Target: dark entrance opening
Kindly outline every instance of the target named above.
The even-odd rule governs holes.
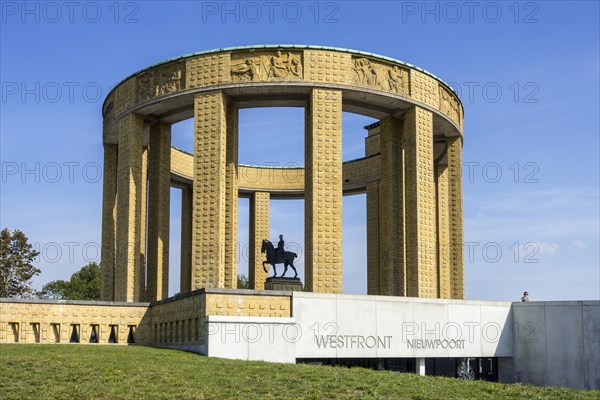
[[[498,360],[495,358],[425,358],[425,371],[427,376],[443,376],[464,379],[475,380],[498,381]],[[359,367],[377,370],[388,370],[400,373],[417,373],[417,359],[411,358],[325,358],[321,359],[303,358],[298,358],[295,362],[319,365],[341,366],[350,368],[353,367]]]
[[[317,365],[342,366],[350,368],[355,367],[367,368],[375,370],[388,370],[401,373],[416,373],[416,359],[408,358],[325,358],[323,359],[296,359],[296,363],[303,363]]]
[[[426,375],[452,377],[464,379],[483,380],[496,382],[498,379],[498,365],[497,358],[427,358],[425,363],[426,367]]]

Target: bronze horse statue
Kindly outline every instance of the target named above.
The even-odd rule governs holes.
[[[289,251],[285,251],[283,259],[279,258],[277,252],[274,247],[272,243],[268,240],[262,240],[261,254],[266,252],[267,260],[263,262],[263,270],[268,273],[268,270],[265,266],[265,264],[269,264],[273,266],[274,272],[273,277],[277,277],[276,270],[276,264],[280,264],[283,263],[285,268],[283,273],[280,277],[284,277],[286,273],[289,265],[292,268],[295,274],[294,278],[296,278],[298,275],[297,271],[293,264],[294,258],[297,258],[297,254]]]

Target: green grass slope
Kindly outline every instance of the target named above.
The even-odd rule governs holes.
[[[289,399],[562,399],[599,399],[599,393],[564,389],[499,384],[480,381],[464,381],[447,378],[430,377],[354,368],[277,364],[208,358],[185,352],[137,346],[126,347],[87,345],[0,345],[0,399]]]

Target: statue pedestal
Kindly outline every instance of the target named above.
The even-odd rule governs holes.
[[[266,278],[265,286],[265,290],[270,290],[293,291],[303,291],[303,286],[301,280],[298,278],[272,277]]]

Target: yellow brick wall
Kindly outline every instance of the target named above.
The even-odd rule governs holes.
[[[239,168],[239,187],[244,189],[259,190],[290,191],[302,191],[304,188],[304,168],[265,168],[240,165]]]
[[[224,291],[213,292],[209,290],[196,292],[186,296],[173,298],[152,305],[151,310],[152,329],[151,334],[152,342],[158,344],[206,344],[206,317],[211,315],[234,316],[291,317],[291,295],[276,296],[252,294],[228,293]]]
[[[451,91],[441,84],[437,84],[439,85],[439,104],[437,108],[439,109],[441,113],[445,115],[455,122],[458,127],[462,130],[462,117],[463,111],[457,96],[454,95]]]
[[[304,58],[305,80],[311,82],[323,82],[341,84],[350,84],[352,78],[351,59],[351,55],[347,53],[323,50],[313,50],[309,49],[304,51]]]
[[[404,128],[410,126],[410,133],[399,146],[409,153],[403,159],[394,161],[397,146],[374,129],[365,141],[367,158],[341,164],[341,128],[342,90],[375,91],[408,98],[437,111],[454,122],[462,130],[463,110],[459,100],[442,82],[423,72],[376,56],[336,50],[284,48],[239,50],[193,56],[159,65],[124,81],[109,96],[105,116],[105,141],[115,142],[115,125],[118,132],[118,179],[116,235],[115,290],[117,300],[138,301],[145,298],[144,178],[143,137],[143,116],[127,112],[156,98],[179,91],[202,88],[219,90],[199,92],[194,99],[195,134],[194,156],[171,148],[171,172],[193,182],[191,260],[183,276],[190,275],[191,282],[180,285],[184,291],[207,287],[236,287],[237,191],[247,194],[257,191],[305,192],[306,285],[310,291],[341,292],[341,197],[343,192],[364,190],[368,184],[377,183],[379,233],[384,248],[380,248],[377,275],[382,293],[435,297],[446,295],[440,275],[446,255],[436,253],[444,232],[437,233],[440,211],[435,197],[440,187],[436,186],[432,144],[435,119],[430,111],[418,105],[405,114]],[[237,110],[218,85],[254,83],[272,81],[284,90],[283,81],[295,87],[303,82],[338,85],[343,88],[312,88],[306,114],[306,168],[262,168],[237,166]],[[462,192],[458,166],[460,155],[455,151],[450,156],[456,165],[448,167],[448,218],[452,227],[449,255],[452,297],[464,297],[462,239]],[[103,236],[103,252],[110,258],[110,177],[107,176],[104,220],[107,232]],[[414,235],[402,234],[390,221],[402,220]],[[386,238],[409,236],[414,243],[399,246]],[[396,178],[401,168],[406,168],[406,187]],[[103,284],[103,298],[112,298],[110,284]],[[286,66],[280,76],[274,67],[277,59]],[[154,228],[156,217],[150,213],[148,219]],[[104,273],[107,277],[113,269],[109,266]],[[413,208],[406,219],[402,213]]]
[[[116,326],[117,344],[126,345],[130,329],[133,328],[135,344],[167,345],[206,344],[206,317],[212,315],[278,317],[291,317],[291,295],[274,295],[252,292],[229,292],[221,290],[214,292],[209,291],[200,291],[163,300],[152,304],[142,303],[120,303],[98,302],[0,299],[0,343],[69,343],[74,324],[79,332],[80,345],[89,343],[93,324],[98,326],[99,344],[108,344],[112,325]],[[54,333],[54,325],[58,328],[58,338]],[[39,335],[34,332],[39,326]]]
[[[269,168],[238,165],[237,170],[237,185],[240,190],[285,192],[290,191],[300,192],[304,191],[305,175],[305,168]],[[380,160],[378,155],[345,162],[342,166],[344,191],[357,187],[364,187],[369,182],[378,180],[380,172],[379,166]],[[171,148],[171,172],[191,180],[193,173],[193,156],[175,148]]]
[[[247,316],[280,317],[291,317],[291,296],[248,295],[238,294],[218,294],[206,293],[206,315]]]
[[[365,138],[365,156],[369,156],[374,155],[380,153],[380,135],[379,133],[375,134],[371,134],[371,132],[369,132],[369,136]]]
[[[150,335],[152,342],[158,345],[166,344],[205,343],[205,297],[204,293],[198,292],[181,298],[171,298],[163,302],[153,304],[151,308],[151,333]]]
[[[463,217],[462,184],[462,139],[459,137],[447,138],[449,200],[450,238],[451,297],[457,299],[464,299],[464,240]]]
[[[186,89],[211,86],[221,84],[230,81],[230,53],[222,53],[218,54],[200,55],[186,60]]]
[[[194,140],[195,156],[194,161],[192,247],[192,289],[224,287],[225,241],[225,216],[226,182],[225,178],[226,164],[226,97],[221,91],[199,94],[195,100],[195,127]]]
[[[229,106],[226,111],[227,119],[226,155],[225,184],[225,234],[224,283],[224,288],[237,288],[238,220],[238,110],[233,106]]]
[[[0,343],[10,343],[15,341],[11,324],[18,323],[18,343],[69,343],[71,336],[73,325],[77,325],[80,336],[80,343],[89,343],[93,325],[99,325],[99,344],[108,344],[112,324],[117,326],[117,336],[118,344],[127,344],[127,340],[130,326],[134,327],[134,339],[136,343],[141,344],[147,343],[152,339],[147,336],[150,321],[147,305],[139,305],[134,303],[130,305],[110,305],[110,303],[74,302],[31,301],[8,302],[11,299],[1,299],[0,304]],[[39,324],[39,337],[35,337],[33,324]],[[59,337],[55,337],[53,324],[59,328]]]
[[[128,110],[136,104],[136,77],[131,77],[125,81],[115,88],[114,94],[113,107],[111,114],[113,118]]]
[[[151,200],[148,204],[148,221],[147,266],[148,267],[146,301],[155,301],[168,297],[169,257],[169,232],[170,204],[171,130],[170,124],[159,122],[150,126],[149,139],[150,143],[148,169],[149,190],[148,195]]]
[[[298,81],[303,79],[305,75],[303,69],[303,53],[301,50],[291,49],[282,50],[276,49],[254,49],[250,51],[241,51],[231,52],[231,61],[230,78],[233,83],[245,82],[268,81]]]
[[[343,171],[343,187],[344,191],[353,189],[354,188],[365,188],[368,183],[376,181],[380,179],[380,167],[381,157],[378,155],[363,158],[346,162],[344,162],[342,167]]]
[[[305,282],[306,290],[325,293],[341,293],[342,289],[342,188],[343,182],[342,169],[342,93],[338,90],[313,89],[309,109],[306,113],[307,117],[305,147],[306,170],[305,181]]]
[[[136,287],[135,292],[138,293],[136,301],[147,301],[146,296],[146,270],[147,266],[146,261],[146,248],[147,242],[146,238],[147,227],[148,184],[148,147],[144,146],[142,150],[141,172],[142,171],[140,190],[140,233],[139,240],[140,244],[139,257],[140,258],[137,275],[135,282]]]
[[[411,94],[413,99],[435,108],[439,108],[439,91],[438,82],[433,78],[419,71],[413,70],[411,72]]]
[[[266,259],[266,254],[261,253],[262,244],[262,240],[270,238],[270,194],[267,192],[256,192],[250,197],[249,224],[249,289],[263,290],[266,278],[268,277],[270,266],[266,265],[267,272],[264,271],[262,262]]]
[[[406,138],[401,120],[393,117],[386,117],[381,120],[381,141],[386,144],[381,149],[381,179],[379,183],[379,262],[379,295],[405,295],[406,281],[405,270],[406,266],[405,241],[407,234],[405,230],[404,187],[405,173],[405,160],[403,145]]]
[[[243,82],[262,81],[304,81],[310,83],[326,83],[352,86],[387,92],[391,94],[414,99],[436,109],[453,120],[462,132],[463,123],[462,119],[463,109],[456,95],[435,78],[419,70],[373,56],[343,51],[320,49],[299,49],[282,47],[281,49],[265,49],[239,50],[193,56],[180,60],[172,61],[141,72],[118,85],[109,95],[104,113],[112,102],[112,108],[105,116],[105,126],[111,126],[115,118],[139,104],[173,92],[201,88],[208,88],[239,81],[241,76]],[[277,50],[281,50],[281,60],[289,63],[289,59],[295,59],[300,65],[302,70],[299,76],[288,72],[285,77],[272,77],[268,71],[273,57],[277,57]],[[256,77],[251,79],[245,75],[236,75],[234,71],[248,60],[254,60],[258,68]],[[456,111],[449,111],[449,101]],[[369,71],[369,79],[363,76]]]
[[[367,294],[372,295],[377,295],[381,294],[380,289],[380,258],[379,211],[379,181],[367,184],[366,192],[367,222],[366,220],[367,238]]]
[[[383,62],[374,57],[366,56],[357,54],[352,56],[352,62],[351,66],[352,72],[352,85],[359,86],[374,90],[386,91],[392,94],[408,98],[410,90],[410,70],[406,67],[393,64],[389,62]]]
[[[104,165],[103,188],[102,219],[101,271],[101,300],[108,301],[114,300],[115,270],[116,244],[116,207],[117,185],[117,156],[118,146],[115,144],[104,144]]]
[[[439,298],[452,298],[451,293],[450,258],[450,229],[449,208],[448,185],[448,173],[446,165],[436,165],[437,183],[437,216],[438,246],[439,293]]]
[[[140,257],[141,246],[140,239],[141,229],[142,175],[142,136],[144,123],[142,116],[131,113],[122,118],[119,123],[118,176],[116,238],[117,249],[115,273],[115,301],[140,301],[139,283]]]
[[[191,292],[192,276],[192,206],[192,187],[182,189],[181,196],[182,200],[181,207],[181,227],[180,260],[180,292],[183,293]],[[170,268],[174,268],[177,266],[173,266]]]
[[[407,296],[433,298],[438,297],[437,286],[437,253],[436,212],[433,151],[433,135],[432,112],[415,106],[405,114],[404,128],[405,142],[405,170],[406,256]]]
[[[192,180],[193,178],[194,159],[192,155],[171,146],[171,171],[178,175]]]

